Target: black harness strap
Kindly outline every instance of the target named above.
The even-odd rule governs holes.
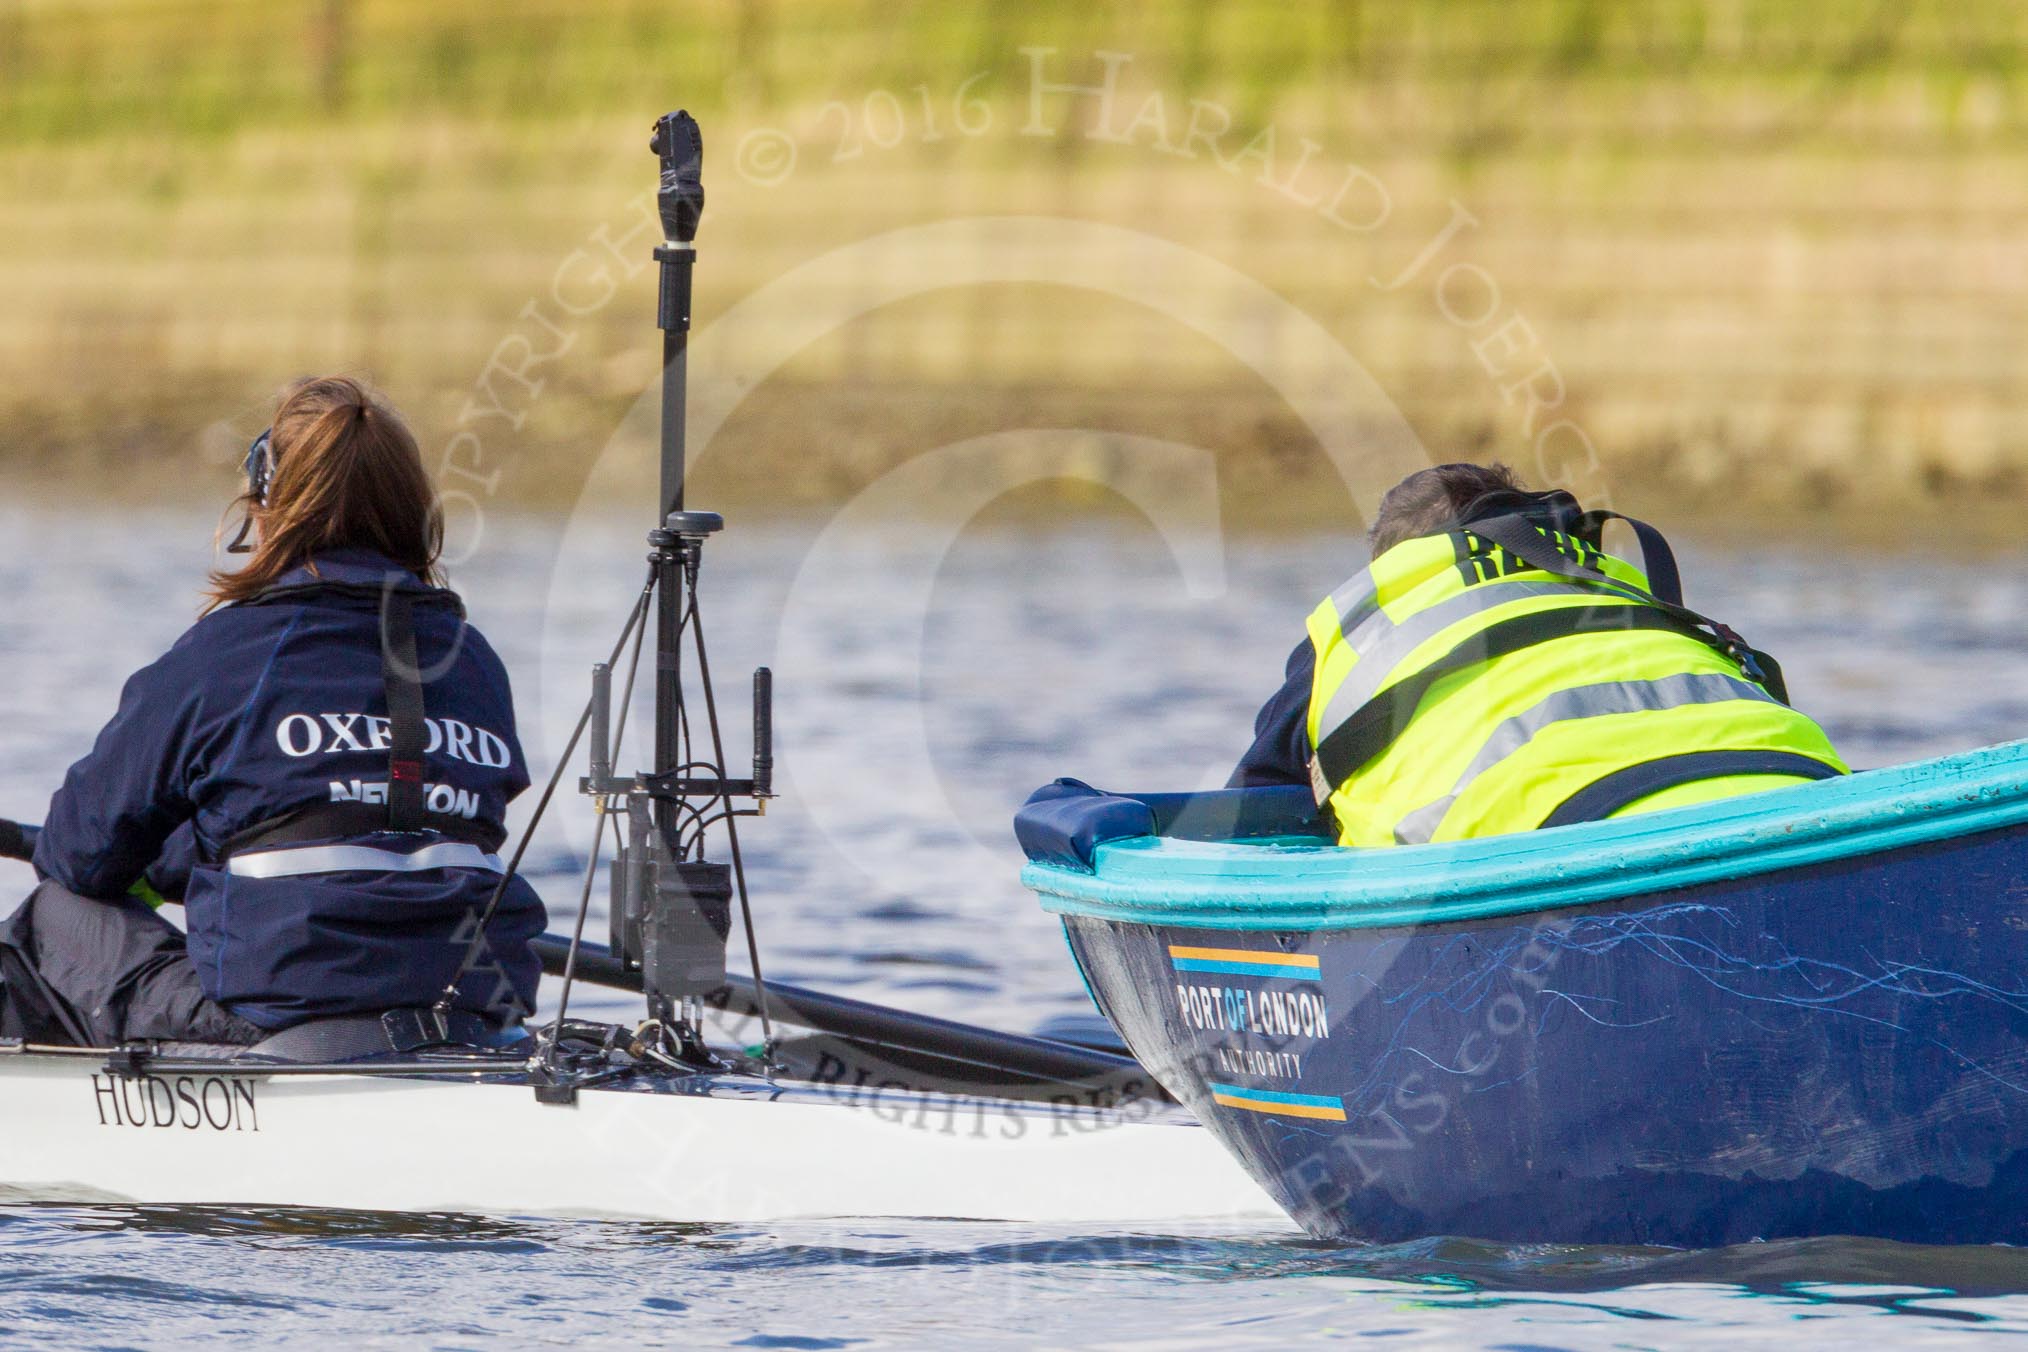
[[[1642,544],[1644,562],[1659,575],[1658,594],[1618,580],[1597,569],[1575,561],[1560,552],[1541,531],[1524,516],[1510,515],[1472,523],[1462,528],[1498,545],[1533,568],[1640,602],[1672,616],[1681,628],[1739,663],[1744,674],[1785,705],[1790,702],[1780,665],[1768,654],[1750,646],[1742,636],[1728,626],[1681,605],[1680,579],[1668,544],[1652,526],[1616,514],[1600,512],[1586,515],[1628,521]]]
[[[1641,549],[1643,570],[1649,580],[1649,588],[1655,597],[1669,604],[1683,606],[1683,595],[1679,570],[1672,549],[1661,532],[1650,524],[1614,511],[1597,509],[1583,513],[1580,530],[1593,539],[1599,538],[1604,524],[1612,520],[1622,521],[1632,530]]]
[[[1662,601],[1681,606],[1683,599],[1680,576],[1673,551],[1659,530],[1648,523],[1608,509],[1583,510],[1574,496],[1561,489],[1536,494],[1520,490],[1495,489],[1474,499],[1459,516],[1453,530],[1476,531],[1476,522],[1513,516],[1572,537],[1603,551],[1602,530],[1607,521],[1619,520],[1634,532],[1643,554],[1643,567],[1652,593]]]
[[[1489,625],[1428,666],[1377,694],[1324,738],[1315,755],[1322,779],[1334,789],[1406,731],[1422,699],[1439,680],[1465,669],[1545,642],[1584,633],[1639,630],[1664,630],[1684,633],[1710,643],[1711,637],[1688,625],[1661,607],[1635,604],[1565,606],[1521,615]]]
[[[350,801],[312,803],[253,825],[228,839],[218,850],[213,863],[221,863],[241,853],[365,836],[389,829],[387,809],[379,805]],[[498,825],[439,814],[429,829],[447,839],[473,844],[490,853],[497,851],[505,840],[505,829]]]
[[[1765,750],[1706,750],[1679,754],[1628,766],[1604,776],[1572,794],[1543,820],[1540,826],[1549,827],[1602,820],[1629,805],[1662,790],[1712,778],[1752,774],[1779,774],[1814,780],[1838,777],[1842,772],[1827,764],[1803,754]]]
[[[382,600],[382,651],[383,677],[390,724],[389,770],[386,829],[401,832],[417,832],[426,828],[423,770],[427,733],[414,627],[412,598],[398,589],[388,588]]]

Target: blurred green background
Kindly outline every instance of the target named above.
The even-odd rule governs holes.
[[[575,2],[556,0],[0,0],[0,476],[15,494],[63,483],[107,492],[215,494],[278,384],[295,373],[337,368],[373,375],[411,416],[434,459],[481,429],[487,493],[520,502],[566,503],[657,367],[649,271],[604,297],[582,252],[610,239],[645,257],[648,122],[681,104],[705,121],[709,191],[696,312],[700,328],[795,267],[890,229],[1000,213],[1037,213],[1132,227],[1225,263],[1289,301],[1290,331],[1313,319],[1358,359],[1437,456],[1507,458],[1534,478],[1548,461],[1623,507],[1911,537],[1962,520],[2005,528],[2028,480],[2028,136],[2028,7],[2011,0],[1926,4],[1815,0],[1309,0],[1063,0]],[[832,502],[927,446],[1018,426],[1165,437],[1215,449],[1235,500],[1269,523],[1326,510],[1304,485],[1329,473],[1301,421],[1220,343],[1119,299],[1028,284],[958,288],[879,308],[805,349],[727,427],[711,472],[722,497],[797,505]],[[516,384],[485,371],[510,334],[552,351],[561,331],[570,347]],[[1538,457],[1533,439],[1557,419],[1580,427],[1598,462],[1569,453]],[[1036,81],[1098,83],[1110,67],[1116,90],[1104,125],[1095,99],[1036,93]],[[1546,363],[1561,400],[1532,420],[1514,379]],[[1381,289],[1461,212],[1471,215],[1411,285]],[[1194,111],[1233,124],[1216,146],[1183,144]],[[583,314],[529,317],[569,277]],[[1319,202],[1358,168],[1335,222]],[[480,389],[502,410],[474,419]]]

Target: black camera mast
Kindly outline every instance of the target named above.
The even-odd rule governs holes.
[[[719,514],[685,509],[687,360],[696,236],[704,205],[701,134],[693,117],[680,110],[658,119],[649,145],[660,164],[658,207],[665,240],[653,253],[660,266],[657,321],[663,333],[660,446],[659,525],[649,533],[651,583],[656,599],[653,770],[629,777],[614,775],[620,742],[611,734],[611,665],[594,667],[591,706],[591,772],[581,787],[594,801],[600,824],[592,855],[595,870],[606,816],[615,816],[619,845],[611,886],[611,954],[628,971],[640,971],[649,1017],[634,1041],[641,1052],[672,1057],[689,1065],[712,1064],[701,1033],[702,997],[724,987],[731,904],[736,893],[758,992],[765,1046],[774,1047],[737,830],[738,816],[759,814],[771,793],[771,674],[759,668],[753,678],[754,757],[750,778],[730,779],[697,599],[704,543],[725,524]],[[707,744],[694,739],[684,680],[685,641],[694,651]],[[730,863],[704,858],[706,832],[724,825]],[[642,648],[638,634],[625,688],[631,694]],[[572,969],[567,967],[558,1020],[566,1011]],[[572,950],[582,935],[582,908]]]
[[[727,987],[726,953],[734,895],[740,907],[767,1059],[775,1044],[737,831],[738,817],[760,815],[772,792],[772,678],[763,666],[753,676],[753,760],[750,778],[730,778],[697,600],[704,542],[724,527],[722,516],[685,509],[687,358],[696,234],[704,205],[699,127],[686,111],[658,119],[649,145],[660,161],[658,207],[665,238],[653,254],[660,266],[658,325],[663,331],[658,525],[647,534],[649,574],[608,659],[593,666],[591,696],[484,915],[468,936],[466,956],[437,1007],[447,1013],[458,981],[486,964],[485,931],[580,741],[589,733],[590,769],[579,788],[594,801],[595,831],[563,974],[556,1017],[544,1033],[535,1068],[538,1095],[548,1086],[567,1098],[571,1090],[553,1062],[566,1022],[590,900],[611,818],[618,848],[611,873],[610,960],[625,978],[637,974],[648,1011],[626,1050],[681,1070],[718,1067],[702,1036],[703,998]],[[653,608],[655,710],[652,770],[632,775],[615,774]],[[701,744],[693,735],[684,676],[686,643],[694,654],[705,736]],[[706,834],[722,824],[730,862],[705,859]],[[611,672],[625,654],[627,665],[617,724],[613,720]]]
[[[1131,1059],[1092,1049],[993,1031],[763,980],[737,827],[738,818],[759,815],[772,794],[772,674],[762,667],[753,676],[753,760],[750,778],[729,778],[697,600],[703,545],[723,527],[722,517],[685,506],[685,403],[694,242],[703,206],[700,132],[689,114],[675,111],[656,122],[650,146],[661,162],[659,208],[666,238],[653,254],[661,266],[658,317],[664,348],[658,524],[649,534],[648,573],[608,658],[592,668],[591,693],[484,912],[471,920],[462,961],[434,1009],[445,1028],[461,981],[478,971],[496,972],[496,1003],[515,999],[490,956],[485,934],[581,742],[589,736],[589,770],[579,788],[592,799],[596,827],[568,943],[543,937],[534,942],[546,970],[562,978],[556,1015],[539,1029],[527,1073],[539,1101],[570,1104],[579,1090],[644,1063],[680,1074],[727,1069],[773,1074],[778,1046],[771,1005],[797,1026],[913,1057],[928,1057],[996,1085],[1042,1084],[1081,1097],[1088,1092],[1146,1093],[1146,1073]],[[652,626],[655,652],[655,722],[651,770],[617,775],[627,716]],[[761,1061],[730,1067],[704,1044],[702,1023],[706,1007],[750,1010],[761,1019]],[[647,1018],[633,1030],[568,1017],[571,991],[579,978],[645,996]],[[610,949],[583,943],[610,821],[618,849],[611,872]],[[725,971],[733,899],[740,904],[752,982]],[[693,735],[685,650],[695,665],[703,736]],[[705,859],[706,836],[723,825],[728,863]],[[626,677],[615,712],[611,676],[624,657]]]

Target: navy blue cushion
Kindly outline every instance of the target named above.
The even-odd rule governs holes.
[[[1148,805],[1130,797],[1108,794],[1074,779],[1059,779],[1037,790],[1014,816],[1015,833],[1029,860],[1089,871],[1096,846],[1107,841],[1154,834],[1154,816]]]
[[[1296,785],[1202,792],[1129,795],[1107,793],[1075,779],[1059,779],[1036,791],[1015,815],[1015,832],[1029,860],[1090,872],[1096,847],[1108,841],[1151,835],[1197,840],[1220,840],[1303,835],[1330,839],[1309,789]]]

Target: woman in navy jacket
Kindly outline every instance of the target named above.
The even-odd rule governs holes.
[[[243,1043],[312,1019],[432,1006],[456,977],[455,1005],[504,1026],[531,1008],[540,969],[528,943],[545,925],[542,903],[518,877],[509,881],[480,942],[475,932],[501,882],[506,804],[528,785],[505,669],[437,575],[442,521],[414,438],[397,414],[353,380],[326,377],[292,389],[248,457],[251,558],[243,570],[214,573],[206,614],[161,659],[129,679],[114,717],[53,798],[33,859],[42,883],[0,934],[0,1035],[104,1045],[138,1037]],[[156,889],[181,891],[188,941],[140,899]]]

